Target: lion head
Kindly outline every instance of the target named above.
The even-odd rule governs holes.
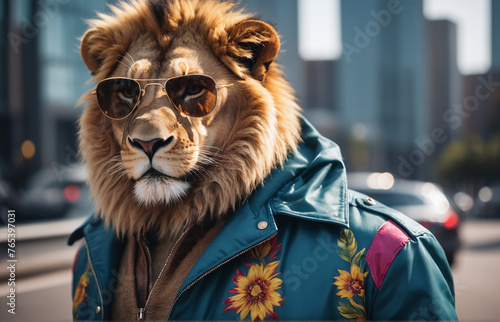
[[[89,172],[88,182],[99,214],[109,226],[110,222],[120,236],[154,231],[161,237],[175,236],[187,226],[208,219],[216,220],[231,213],[258,187],[274,168],[283,164],[288,154],[296,149],[300,136],[300,112],[294,93],[277,63],[273,62],[279,51],[280,39],[273,27],[236,8],[233,3],[214,0],[136,0],[111,7],[112,15],[99,14],[99,19],[89,21],[90,27],[81,40],[81,54],[84,62],[93,74],[93,81],[103,84],[85,94],[81,100],[87,104],[79,122],[80,150]],[[116,117],[105,115],[110,107],[125,104],[130,109]],[[187,80],[189,75],[196,75],[196,82],[184,83],[175,79]],[[194,106],[195,112],[185,106]]]

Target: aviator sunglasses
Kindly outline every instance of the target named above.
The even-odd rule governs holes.
[[[161,86],[167,95],[170,102],[181,112],[188,116],[195,117],[201,117],[207,115],[214,109],[217,98],[217,90],[223,88],[232,86],[234,84],[222,85],[217,85],[214,79],[208,75],[192,74],[193,75],[180,76],[167,79],[135,79],[124,77],[115,77],[103,79],[97,84],[96,90],[91,93],[96,95],[98,104],[101,110],[106,117],[115,120],[120,120],[129,116],[140,103],[141,98],[145,93],[146,87],[152,85]],[[141,87],[140,82],[154,82],[148,83]],[[164,81],[164,83],[158,83],[154,81]]]

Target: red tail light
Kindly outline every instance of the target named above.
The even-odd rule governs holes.
[[[74,184],[70,184],[64,188],[63,193],[64,198],[69,202],[77,202],[80,197],[80,190],[78,186]]]
[[[446,213],[446,218],[443,224],[444,224],[444,227],[448,229],[452,229],[454,228],[458,225],[459,219],[458,215],[454,212],[455,211],[450,210]]]

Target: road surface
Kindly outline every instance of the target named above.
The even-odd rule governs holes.
[[[473,221],[464,223],[461,232],[464,244],[459,254],[456,264],[452,270],[454,274],[457,312],[460,321],[499,321],[500,317],[500,303],[499,305],[500,294],[500,221]]]

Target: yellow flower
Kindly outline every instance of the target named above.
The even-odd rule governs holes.
[[[236,310],[242,320],[250,313],[252,321],[259,319],[264,320],[267,314],[274,319],[278,319],[274,306],[281,306],[283,301],[282,297],[276,290],[281,288],[282,280],[276,277],[276,268],[280,261],[276,261],[264,266],[256,264],[251,266],[246,277],[240,270],[237,270],[237,276],[232,277],[236,287],[228,291],[237,294],[225,300],[222,304],[230,305],[224,309],[224,313],[230,310]]]
[[[268,255],[271,251],[272,247],[270,242],[267,242],[262,244],[251,249],[247,254],[249,257],[255,259],[260,260]]]
[[[343,270],[338,270],[341,276],[334,277],[337,281],[332,284],[336,285],[340,291],[336,294],[342,297],[340,298],[346,298],[351,299],[355,295],[359,295],[360,297],[364,297],[365,291],[364,282],[364,278],[369,272],[363,273],[361,272],[359,266],[355,265],[351,265],[351,273]]]
[[[265,257],[270,256],[269,261],[274,261],[281,250],[280,246],[283,244],[277,244],[277,238],[276,235],[273,239],[257,246],[248,251],[247,254],[248,257],[256,260],[263,261]],[[254,264],[244,264],[248,267]]]
[[[86,292],[85,291],[86,288],[89,284],[89,272],[90,274],[92,268],[88,267],[87,271],[82,275],[80,279],[74,295],[73,304],[73,313],[75,316],[78,307],[82,302],[86,300],[87,296]]]

